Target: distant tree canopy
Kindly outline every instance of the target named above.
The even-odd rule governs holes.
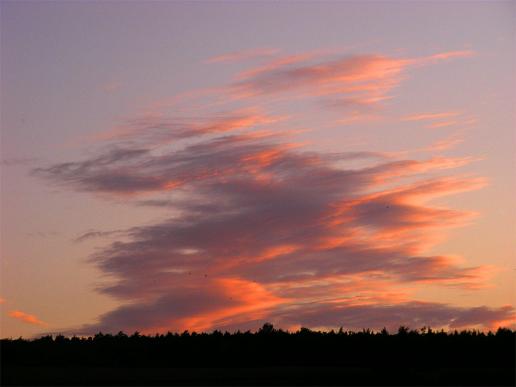
[[[271,324],[266,324],[255,333],[249,331],[232,333],[217,330],[210,333],[189,332],[143,335],[138,332],[129,335],[123,332],[114,335],[99,333],[91,337],[44,336],[34,340],[16,339],[3,339],[0,346],[2,366],[35,365],[53,365],[108,366],[183,367],[220,366],[229,367],[284,366],[314,366],[379,367],[420,366],[425,364],[434,367],[515,367],[515,353],[516,331],[501,328],[494,332],[482,332],[473,330],[446,332],[424,328],[416,331],[401,326],[396,334],[391,334],[385,329],[379,332],[367,330],[355,332],[341,329],[337,331],[315,331],[305,328],[292,332],[277,329]]]

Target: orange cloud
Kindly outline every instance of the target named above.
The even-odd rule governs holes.
[[[427,121],[430,123],[426,124],[426,128],[434,129],[458,125],[464,126],[465,125],[471,125],[476,123],[476,119],[472,117],[464,117],[462,113],[455,111],[450,111],[448,112],[420,113],[416,114],[408,115],[401,118],[402,121]]]
[[[275,116],[270,116],[260,113],[259,109],[255,108],[249,108],[237,110],[221,112],[217,114],[213,114],[204,117],[200,116],[195,118],[185,117],[168,118],[162,114],[148,114],[136,119],[130,120],[125,123],[107,131],[94,135],[95,140],[112,141],[127,139],[136,139],[143,144],[151,144],[162,145],[179,140],[208,134],[229,132],[239,130],[254,128],[270,124],[277,123],[285,119],[285,117]]]
[[[427,127],[430,128],[438,128],[451,126],[457,124],[457,121],[443,121],[441,122],[436,122],[428,125]]]
[[[268,67],[264,67],[242,74],[239,81],[232,88],[233,92],[241,97],[298,90],[307,95],[352,94],[362,102],[366,104],[386,98],[386,93],[399,83],[399,76],[402,70],[409,64],[408,60],[391,58],[380,56],[371,55],[346,58],[314,64],[300,62],[307,57],[286,58],[283,62],[279,61]]]
[[[389,163],[371,167],[366,170],[376,173],[373,182],[376,187],[381,183],[391,183],[393,178],[401,178],[433,171],[440,170],[452,169],[464,166],[476,160],[474,157],[447,157],[438,156],[425,160],[405,160],[393,161]]]
[[[189,316],[178,321],[180,330],[187,329],[195,331],[205,331],[214,326],[222,325],[230,321],[232,323],[244,322],[250,319],[257,319],[264,318],[271,309],[288,301],[286,298],[276,296],[261,285],[257,283],[238,278],[221,278],[214,281],[213,288],[219,289],[228,300],[230,305],[222,305],[214,311],[210,311],[195,315]]]
[[[451,51],[435,54],[422,59],[424,61],[435,61],[444,60],[452,58],[462,58],[474,56],[476,53],[472,50],[459,50],[455,51]]]
[[[441,195],[477,188],[484,182],[476,179],[450,178],[427,179],[401,184],[396,179],[414,176],[420,177],[431,171],[456,168],[469,163],[473,158],[434,157],[427,160],[393,160],[368,152],[355,152],[332,155],[304,151],[292,143],[280,141],[285,137],[254,132],[199,140],[192,145],[173,152],[153,152],[143,149],[119,149],[83,162],[60,164],[49,169],[57,180],[85,190],[113,193],[163,192],[179,187],[191,196],[190,200],[178,200],[158,205],[177,209],[180,216],[162,223],[128,230],[125,242],[115,242],[95,258],[101,270],[119,278],[118,282],[101,290],[105,293],[133,302],[102,316],[97,329],[112,330],[130,320],[132,329],[146,330],[189,329],[201,330],[234,324],[246,324],[310,302],[341,303],[352,307],[405,300],[386,281],[382,292],[393,295],[389,299],[380,295],[354,291],[341,284],[335,284],[332,295],[324,295],[319,288],[336,276],[372,273],[379,273],[400,284],[422,282],[447,284],[454,281],[469,287],[478,277],[472,268],[458,266],[446,257],[426,256],[423,251],[434,242],[439,231],[463,222],[468,213],[423,205],[428,201]],[[356,169],[345,169],[345,162],[365,159],[377,164]],[[281,283],[294,283],[300,288],[296,295],[279,292]]]
[[[422,113],[414,114],[402,117],[402,121],[416,121],[433,120],[452,117],[458,116],[461,113],[453,111],[449,111],[451,112],[429,113]]]
[[[276,106],[276,100],[313,97],[327,107],[351,110],[350,122],[375,115],[367,113],[392,95],[392,90],[403,80],[408,69],[470,54],[462,51],[442,53],[422,58],[396,58],[384,55],[360,55],[339,57],[310,53],[283,57],[239,74],[219,99],[238,100],[238,108],[220,109],[216,103],[184,110],[181,116],[149,115],[127,121],[107,137],[108,146],[86,160],[61,163],[32,171],[63,186],[83,192],[115,196],[157,195],[150,200],[138,200],[137,204],[162,208],[162,220],[110,234],[92,230],[83,236],[124,235],[90,257],[100,270],[116,280],[98,290],[125,302],[99,318],[98,323],[84,328],[90,331],[137,330],[147,332],[188,329],[201,330],[229,327],[244,329],[265,319],[274,319],[285,325],[339,326],[344,320],[354,327],[384,324],[378,316],[392,324],[409,322],[437,321],[445,327],[461,317],[465,324],[503,320],[509,314],[507,310],[483,309],[476,316],[474,310],[441,304],[424,304],[410,299],[411,289],[419,284],[453,285],[470,290],[486,279],[487,267],[468,267],[446,255],[430,255],[430,251],[449,228],[464,224],[475,213],[431,205],[430,201],[441,196],[476,189],[486,184],[483,178],[457,176],[454,170],[478,159],[473,157],[406,158],[412,152],[384,154],[372,151],[331,153],[309,150],[289,137],[294,133],[284,117],[266,110],[266,106]],[[460,119],[460,113],[449,111],[412,114],[402,120],[435,124]],[[258,50],[211,58],[210,63],[225,63],[256,57]],[[457,138],[449,138],[417,151],[443,151],[457,143]],[[266,104],[239,107],[254,97],[266,97]],[[211,96],[213,90],[192,94],[192,98]],[[434,178],[446,172],[452,176]]]
[[[288,245],[281,245],[272,247],[265,250],[263,254],[262,254],[256,258],[259,261],[277,258],[277,257],[285,254],[289,254],[297,250],[299,247],[294,245],[290,245],[286,244]]]
[[[455,134],[446,138],[437,141],[432,144],[428,147],[423,149],[430,151],[442,151],[454,148],[457,145],[463,142],[464,140],[464,136]]]
[[[43,326],[47,325],[48,324],[40,320],[34,315],[28,314],[24,312],[17,310],[12,310],[14,311],[9,311],[8,315],[13,318],[19,320],[28,324]]]
[[[458,133],[455,133],[445,138],[439,139],[427,146],[416,148],[411,149],[406,151],[394,152],[390,154],[394,157],[407,157],[407,155],[416,154],[420,154],[423,152],[428,152],[432,153],[436,152],[440,152],[448,150],[453,149],[458,145],[464,142],[464,135],[463,131]],[[475,161],[480,160],[480,158],[471,158],[470,161]]]
[[[452,58],[467,57],[473,55],[473,51],[451,51],[420,58],[395,58],[382,55],[352,55],[345,57],[336,58],[314,53],[307,53],[282,57],[268,64],[240,73],[236,81],[230,88],[230,94],[239,99],[263,95],[280,94],[290,93],[290,97],[294,96],[314,97],[331,96],[330,100],[325,102],[327,106],[356,109],[361,108],[369,108],[386,99],[392,98],[390,91],[398,85],[403,78],[404,71],[410,67],[425,65]]]

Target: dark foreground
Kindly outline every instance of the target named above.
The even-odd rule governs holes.
[[[447,333],[443,332],[400,330],[397,334],[362,332],[315,332],[304,329],[295,333],[284,332],[267,325],[256,333],[169,334],[156,336],[126,335],[121,333],[115,336],[99,334],[92,338],[45,337],[35,340],[1,340],[2,365],[1,385],[195,385],[254,385],[259,386],[302,385],[376,385],[472,386],[515,385],[515,366],[516,332],[503,329],[487,334],[471,331]]]

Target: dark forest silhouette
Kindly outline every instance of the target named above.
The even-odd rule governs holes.
[[[515,365],[516,331],[501,328],[494,332],[481,332],[472,330],[447,332],[429,329],[411,330],[401,326],[396,334],[390,334],[385,329],[379,332],[367,330],[352,332],[344,330],[323,332],[302,328],[296,332],[288,332],[266,324],[256,332],[171,333],[148,336],[137,333],[129,335],[122,332],[114,335],[99,333],[92,337],[45,336],[37,339],[3,339],[1,343],[2,365],[2,385],[41,384],[53,385],[64,384],[114,385],[119,384],[151,384],[186,385],[190,384],[307,385],[360,385],[411,384],[428,385],[515,385]]]

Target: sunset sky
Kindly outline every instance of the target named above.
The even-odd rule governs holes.
[[[516,143],[515,138],[516,66],[515,2],[172,2],[37,2],[1,1],[1,28],[1,337],[29,337],[48,332],[84,335],[101,331],[154,332],[255,329],[267,321],[283,328],[395,329],[400,325],[449,329],[515,327]]]

